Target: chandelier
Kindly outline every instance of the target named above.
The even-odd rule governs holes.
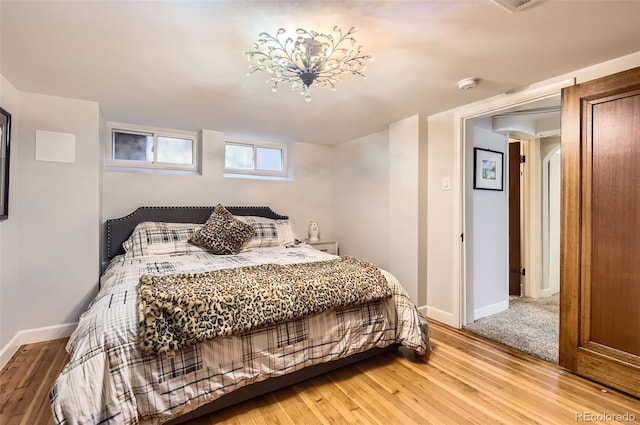
[[[259,34],[259,40],[254,45],[255,50],[245,52],[249,60],[255,59],[259,65],[249,67],[249,75],[257,71],[266,71],[274,75],[266,81],[272,85],[272,91],[277,91],[279,83],[290,83],[292,90],[299,89],[307,102],[311,101],[310,88],[312,84],[322,87],[330,87],[334,90],[341,74],[348,73],[365,77],[363,73],[366,67],[365,61],[371,60],[371,56],[361,54],[361,46],[356,46],[356,41],[352,34],[357,30],[354,26],[344,35],[339,27],[335,26],[332,31],[337,35],[319,33],[299,28],[296,32],[297,36],[295,41],[290,37],[285,38],[285,29],[279,28],[275,37],[263,32]]]

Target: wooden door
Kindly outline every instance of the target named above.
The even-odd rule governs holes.
[[[640,397],[640,67],[564,89],[562,93],[562,124],[561,248],[560,365],[578,374]]]
[[[521,296],[521,211],[520,204],[521,200],[520,191],[520,166],[521,162],[520,147],[520,142],[509,142],[508,168],[509,178],[509,295]]]

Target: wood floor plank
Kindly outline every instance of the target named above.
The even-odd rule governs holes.
[[[446,397],[426,398],[421,395],[431,393],[435,388],[434,383],[427,379],[416,379],[416,375],[402,363],[402,357],[398,356],[377,369],[363,366],[360,371],[379,384],[381,388],[393,388],[393,394],[401,404],[414,411],[416,416],[434,422],[464,424],[473,424],[477,421],[463,409],[451,409],[451,399]],[[382,360],[372,358],[372,362]]]
[[[313,385],[310,381],[305,381],[293,387],[299,397],[302,404],[301,409],[306,409],[308,416],[315,418],[319,422],[324,425],[330,424],[330,421],[325,416],[311,395],[307,390],[309,388]]]
[[[49,402],[48,393],[55,378],[68,360],[68,356],[65,350],[66,338],[23,346],[4,368],[0,375],[0,381],[5,389],[5,394],[0,401],[0,423],[7,424],[29,424],[44,423],[49,424],[53,423]],[[5,395],[10,398],[5,401]]]
[[[305,391],[315,403],[318,411],[322,411],[329,423],[337,423],[344,420],[348,423],[359,424],[361,420],[352,412],[359,409],[359,405],[326,376],[320,376],[314,380],[312,385],[306,385]]]
[[[444,347],[440,354],[446,354],[447,362],[441,362],[435,359],[430,362],[445,371],[456,370],[457,379],[465,381],[481,376],[484,378],[470,384],[477,388],[493,388],[500,391],[492,392],[492,403],[500,403],[512,388],[504,386],[505,375],[509,382],[514,381],[517,393],[519,387],[526,389],[509,403],[508,409],[525,412],[530,417],[542,423],[575,423],[577,412],[632,413],[639,422],[640,418],[637,412],[640,407],[638,400],[630,396],[618,393],[613,404],[602,395],[603,387],[567,372],[555,365],[522,354],[495,343],[446,327],[436,327],[434,338]],[[517,363],[509,367],[496,367],[495,358],[507,355],[518,359]],[[473,350],[467,349],[469,344],[474,344]],[[486,380],[497,379],[497,384]],[[626,406],[623,411],[619,411],[619,406]],[[492,352],[491,348],[497,348],[498,352]],[[439,355],[434,350],[434,358]],[[456,341],[449,345],[452,340]]]
[[[319,425],[342,424],[386,425],[391,424],[506,424],[576,424],[578,414],[625,414],[634,416],[632,423],[640,424],[640,400],[576,376],[557,366],[471,334],[432,321],[432,344],[434,349],[427,361],[416,361],[397,353],[388,353],[269,394],[189,422],[193,425],[221,424],[225,425],[300,424]],[[48,398],[48,393],[57,375],[68,359],[64,347],[66,339],[22,346],[0,373],[0,424],[5,425],[53,424]],[[598,420],[589,423],[612,423]]]
[[[295,424],[299,424],[303,423],[307,425],[327,425],[329,422],[315,415],[309,415],[309,411],[312,406],[306,403],[301,396],[300,391],[300,387],[294,386],[281,389],[274,393],[274,396],[287,412]]]
[[[449,402],[452,409],[458,408],[462,405],[464,409],[470,411],[477,418],[476,423],[519,423],[523,424],[536,423],[528,416],[519,410],[503,406],[495,401],[491,393],[484,388],[478,388],[463,381],[458,378],[458,373],[452,374],[449,366],[441,367],[430,360],[426,367],[413,367],[413,363],[409,363],[405,366],[412,370],[416,376],[429,381],[433,387],[429,394],[437,394],[439,398]]]
[[[43,356],[41,360],[44,367],[38,368],[39,374],[34,373],[30,386],[31,388],[35,388],[35,392],[33,393],[32,400],[41,400],[45,402],[40,404],[34,403],[29,403],[26,410],[22,416],[22,423],[27,424],[33,424],[38,423],[40,414],[51,415],[50,409],[48,401],[49,399],[48,395],[51,389],[52,384],[66,361],[67,356],[65,351],[60,349],[59,345],[51,344]],[[46,413],[44,410],[47,406]]]
[[[253,409],[250,411],[250,415],[256,424],[267,424],[290,425],[296,425],[272,394],[266,394],[257,401],[256,399],[258,408]]]
[[[20,382],[30,368],[36,363],[35,360],[40,354],[42,344],[29,344],[21,347],[17,353],[12,357],[3,370],[3,376],[7,377],[0,382],[0,406],[5,405],[11,397],[15,399],[17,389],[20,388]]]
[[[405,397],[409,397],[422,408],[421,412],[426,411],[430,412],[434,410],[442,413],[442,417],[446,420],[448,419],[457,424],[495,423],[498,418],[490,411],[481,411],[457,395],[452,394],[451,389],[440,384],[432,376],[436,371],[425,363],[416,363],[399,356],[395,361],[386,366],[384,370],[374,374],[380,379],[384,379],[382,386],[392,385],[393,381],[401,382],[405,393]],[[431,394],[436,392],[439,397],[425,400],[422,394]],[[414,367],[419,369],[428,370],[428,374],[416,375]],[[371,371],[363,371],[363,373],[374,375]],[[415,379],[418,375],[422,379]],[[424,417],[429,413],[424,412]],[[469,391],[468,385],[465,390]],[[476,392],[471,389],[471,393]]]
[[[338,380],[343,391],[349,394],[353,400],[380,423],[384,424],[395,423],[414,423],[416,419],[414,412],[408,409],[403,405],[395,400],[394,395],[389,393],[372,380],[360,374],[356,374],[347,368],[342,368],[331,373],[332,379]]]
[[[492,404],[497,405],[506,404],[510,406],[516,405],[521,412],[530,417],[538,417],[546,423],[551,423],[555,415],[562,415],[561,407],[557,404],[553,404],[546,409],[540,410],[538,406],[544,405],[547,395],[539,386],[535,392],[531,391],[532,387],[527,385],[527,379],[519,374],[514,374],[496,367],[485,361],[482,368],[478,368],[476,364],[470,367],[473,358],[467,354],[458,352],[447,347],[441,347],[442,353],[447,357],[449,366],[457,371],[457,379],[475,388],[482,388],[490,399]]]

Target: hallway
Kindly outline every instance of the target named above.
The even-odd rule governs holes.
[[[464,326],[464,329],[484,337],[553,363],[558,364],[559,331],[559,293],[549,297],[536,299],[525,297],[511,296],[509,300],[509,309],[499,313],[482,318],[469,325]]]

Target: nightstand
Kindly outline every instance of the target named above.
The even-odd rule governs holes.
[[[306,241],[309,245],[313,246],[314,248],[323,252],[326,252],[330,254],[338,255],[339,253],[338,242],[334,241],[326,240],[320,240],[316,242],[312,242]]]

